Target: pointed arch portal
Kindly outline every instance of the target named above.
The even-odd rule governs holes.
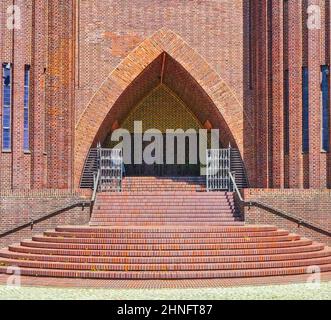
[[[229,143],[239,149],[242,155],[243,149],[243,107],[235,95],[220,77],[217,72],[212,69],[207,62],[178,35],[167,29],[161,29],[143,42],[124,59],[112,72],[97,91],[84,111],[77,124],[75,134],[75,184],[78,188],[83,168],[89,149],[98,142],[105,139],[111,128],[121,123],[129,113],[131,108],[145,97],[160,84],[164,84],[186,104],[201,123],[221,130],[221,141],[225,146]]]

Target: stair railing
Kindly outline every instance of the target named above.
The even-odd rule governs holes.
[[[235,178],[235,172],[231,172],[230,170],[229,174],[230,182],[230,191],[234,192],[236,193],[238,197],[241,202],[244,202],[243,198],[239,189],[236,183]]]
[[[232,185],[232,189],[236,194],[242,208],[247,207],[250,209],[252,207],[260,208],[268,212],[298,224],[298,227],[303,226],[307,228],[311,229],[324,235],[331,236],[331,231],[326,228],[325,227],[307,220],[285,211],[275,207],[269,205],[260,201],[253,200],[249,201],[244,200],[242,195],[236,183],[235,177],[231,171],[229,175]]]
[[[98,171],[95,173],[94,174],[93,181],[94,179],[93,190],[92,198],[91,200],[93,204],[96,198],[96,194],[98,190],[99,186],[100,178],[100,174],[101,170],[99,168]]]

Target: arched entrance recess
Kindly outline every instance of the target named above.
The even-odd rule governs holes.
[[[221,129],[221,142],[225,145],[230,143],[242,153],[243,149],[243,108],[239,101],[227,85],[205,60],[178,35],[167,29],[161,29],[143,42],[124,59],[112,72],[103,83],[86,108],[78,122],[75,133],[75,184],[78,188],[83,168],[89,149],[99,141],[103,141],[112,127],[126,117],[131,108],[146,96],[149,92],[162,83],[171,89],[191,110],[202,123],[209,123],[212,127]]]

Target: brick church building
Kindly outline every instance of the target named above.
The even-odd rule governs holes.
[[[331,218],[330,38],[330,0],[169,0],[165,1],[147,0],[2,0],[0,6],[0,55],[2,80],[0,86],[0,247],[10,246],[0,252],[1,272],[14,263],[22,268],[24,275],[71,277],[76,269],[76,277],[127,278],[209,278],[287,275],[307,273],[305,267],[316,265],[326,272],[331,271],[331,252],[322,243],[330,246]],[[98,170],[98,147],[110,149],[109,137],[116,129],[125,128],[132,134],[133,122],[142,121],[144,131],[154,127],[164,133],[165,129],[220,129],[219,143],[223,150],[231,146],[231,170],[236,172],[235,179],[242,198],[236,190],[218,190],[206,193],[206,178],[192,167],[126,166],[126,176],[121,177],[121,192],[101,192],[94,188]],[[140,235],[136,244],[148,252],[147,243],[153,243],[151,251],[157,254],[160,243],[167,243],[170,251],[182,246],[199,251],[202,256],[213,256],[215,260],[189,258],[178,261],[174,273],[166,260],[152,262],[162,264],[159,271],[140,270],[129,267],[146,261],[137,253],[137,259],[114,266],[97,260],[99,245],[128,245],[125,228]],[[256,260],[230,260],[248,265],[230,270],[216,244],[217,239],[224,239],[225,249],[234,250],[228,243],[239,233],[252,239],[241,248],[238,240],[237,247],[241,256],[249,255],[249,250],[261,249]],[[101,265],[93,271],[79,266],[79,257],[71,251],[81,249],[89,245],[93,262]],[[174,224],[191,234],[174,248],[171,242],[154,242],[148,240],[176,238]],[[123,242],[93,242],[99,232],[107,239],[107,232],[117,234]],[[273,266],[256,261],[270,261],[273,248],[278,248],[280,257]],[[55,253],[47,258],[45,249],[62,251]],[[205,233],[211,244],[197,235]],[[75,238],[76,231],[77,242],[57,240]],[[187,242],[196,236],[201,242]],[[49,266],[50,262],[68,265]],[[165,215],[158,218],[153,210]],[[25,255],[35,256],[25,261]],[[143,234],[141,227],[150,229]],[[289,260],[291,253],[298,258]],[[197,269],[186,267],[192,263]],[[160,232],[159,237],[149,235]]]

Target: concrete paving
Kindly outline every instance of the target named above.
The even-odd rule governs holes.
[[[53,288],[31,287],[18,287],[0,286],[0,299],[3,300],[98,300],[184,300],[188,299],[197,300],[257,300],[261,299],[266,300],[331,300],[331,282],[324,282],[319,284],[298,284],[280,285],[258,286],[219,288],[168,289],[93,289],[71,288]]]

